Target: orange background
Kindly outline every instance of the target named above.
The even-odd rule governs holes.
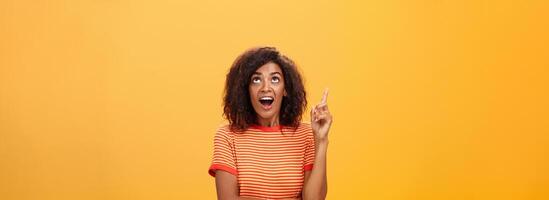
[[[214,130],[224,122],[221,116],[221,96],[226,73],[233,60],[246,49],[260,45],[274,45],[297,62],[305,78],[310,106],[317,103],[325,86],[330,88],[329,104],[334,117],[328,156],[329,199],[549,199],[549,83],[549,7],[546,1],[340,1],[145,1],[141,0],[97,1],[49,1],[1,0],[0,5],[0,199],[215,199],[214,179],[206,173],[211,161]]]

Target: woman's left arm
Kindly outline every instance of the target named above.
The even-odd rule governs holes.
[[[327,102],[328,90],[325,90],[321,103],[315,106],[311,111],[311,125],[315,139],[315,156],[312,170],[305,172],[303,191],[302,196],[303,200],[312,200],[325,199],[327,192],[326,160],[327,149],[328,145],[328,134],[332,121],[332,117],[328,109]]]

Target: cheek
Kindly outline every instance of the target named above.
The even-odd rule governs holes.
[[[277,89],[276,94],[277,92],[277,97],[281,97],[282,98],[278,98],[279,102],[281,102],[283,97],[284,97],[284,87],[279,87],[281,88]]]
[[[254,95],[256,91],[255,90],[253,86],[250,86],[248,91],[249,91],[250,96],[253,97],[253,93]]]

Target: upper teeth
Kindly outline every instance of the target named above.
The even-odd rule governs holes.
[[[273,98],[271,97],[261,97],[260,100],[273,100]]]

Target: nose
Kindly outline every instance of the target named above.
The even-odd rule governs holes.
[[[267,81],[263,82],[263,83],[260,89],[260,92],[267,93],[272,90],[270,83]]]

